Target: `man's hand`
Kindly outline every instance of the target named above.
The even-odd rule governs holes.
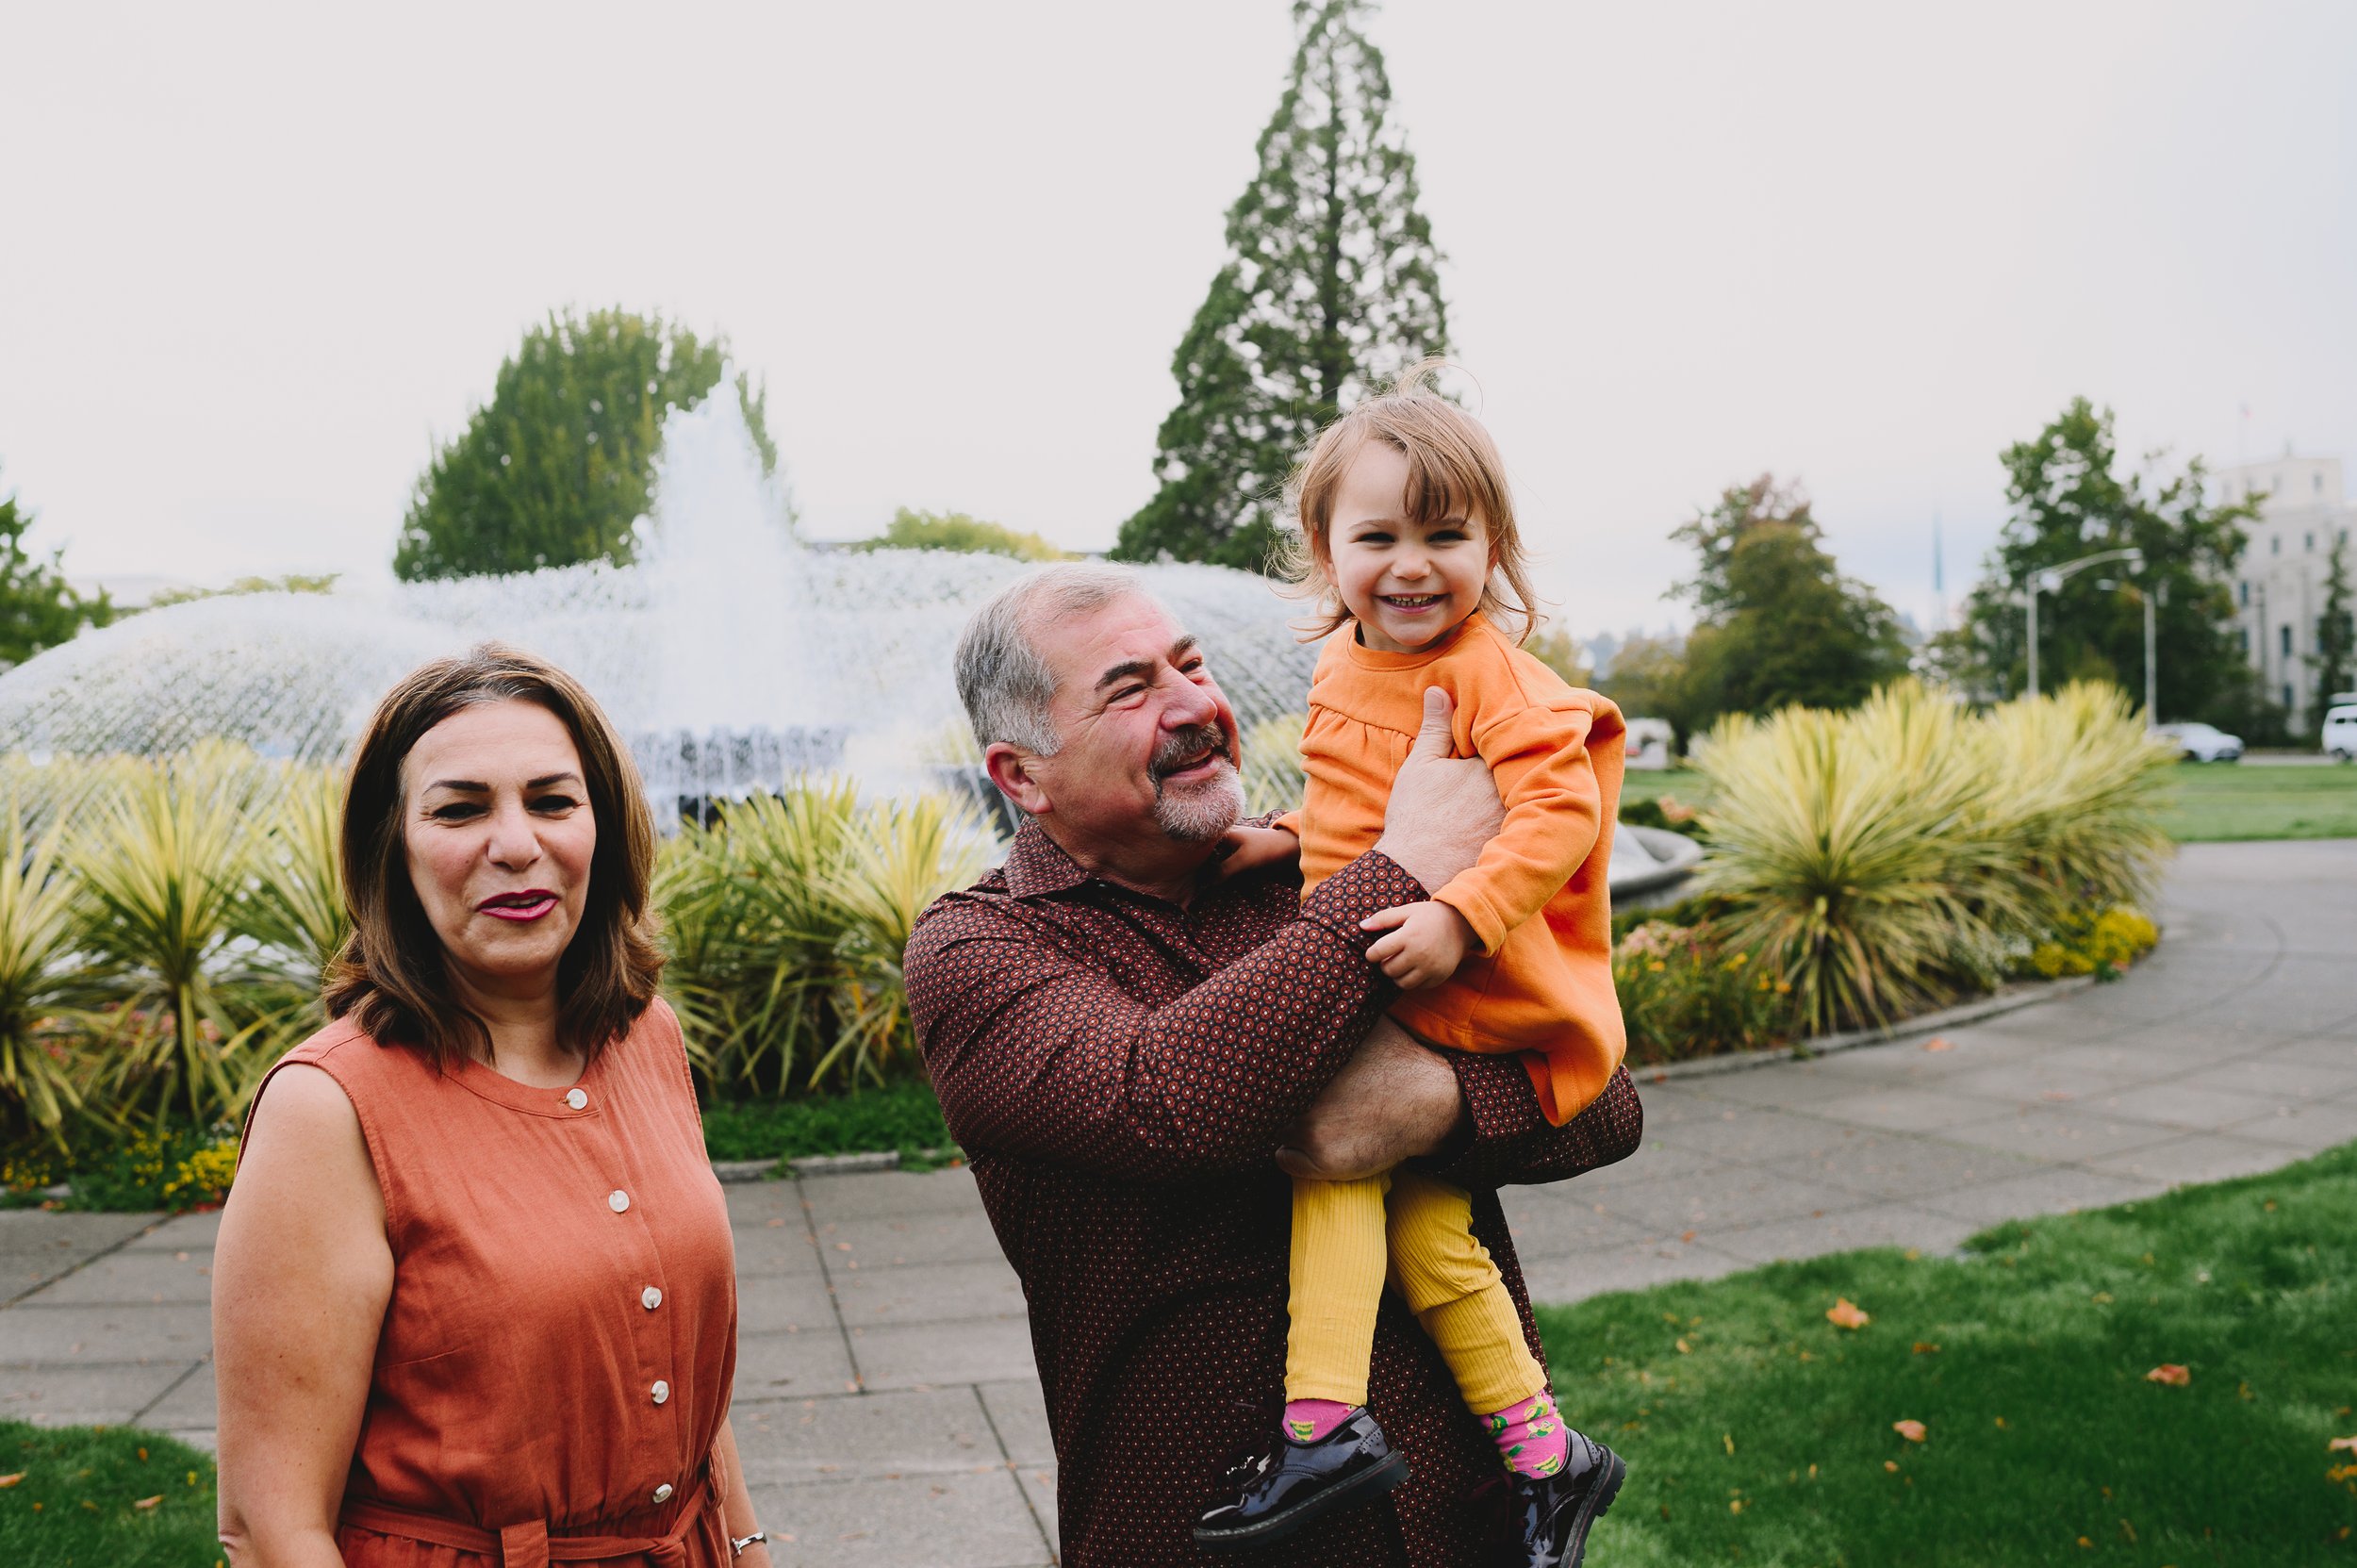
[[[1277,866],[1297,864],[1301,842],[1290,831],[1276,827],[1237,826],[1229,828],[1222,838],[1236,848],[1217,864],[1218,875],[1223,881]]]
[[[1404,990],[1421,990],[1436,986],[1452,977],[1469,953],[1478,947],[1477,937],[1466,920],[1454,907],[1436,900],[1385,909],[1360,922],[1362,930],[1388,933],[1368,947],[1367,956]]]
[[[1487,767],[1477,759],[1450,759],[1452,701],[1442,689],[1426,688],[1423,723],[1410,751],[1394,778],[1386,811],[1384,833],[1374,847],[1413,876],[1427,891],[1436,891],[1476,862],[1481,850],[1504,824],[1504,807]]]
[[[1277,1162],[1292,1176],[1327,1180],[1355,1180],[1388,1170],[1409,1158],[1435,1152],[1457,1131],[1466,1114],[1456,1075],[1442,1057],[1388,1018],[1376,1021],[1352,1059],[1288,1131]]]

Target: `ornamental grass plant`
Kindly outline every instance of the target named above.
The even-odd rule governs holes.
[[[779,794],[723,804],[711,827],[688,826],[665,848],[655,888],[669,960],[665,982],[702,1068],[717,1089],[761,1098],[854,1082],[880,1082],[913,1064],[915,1050],[899,970],[902,948],[918,914],[940,893],[979,877],[993,842],[972,812],[939,796],[867,803],[848,781],[801,781]]]
[[[1911,680],[1889,686],[1847,714],[1794,707],[1763,718],[1724,719],[1702,745],[1699,765],[1713,793],[1705,819],[1714,847],[1699,888],[1726,901],[1722,935],[1791,984],[1796,1017],[1809,1033],[1887,1022],[2002,979],[2010,958],[2087,906],[2147,901],[2167,849],[2157,819],[2167,756],[2113,688],[2079,684],[2052,698],[2019,701],[1979,718]]]

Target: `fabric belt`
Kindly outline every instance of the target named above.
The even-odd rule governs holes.
[[[490,1557],[504,1568],[548,1568],[551,1563],[596,1563],[640,1559],[657,1568],[691,1568],[686,1541],[711,1497],[712,1484],[707,1475],[689,1494],[671,1531],[663,1537],[550,1536],[546,1519],[512,1525],[496,1532],[449,1518],[367,1501],[347,1501],[339,1512],[340,1524]]]

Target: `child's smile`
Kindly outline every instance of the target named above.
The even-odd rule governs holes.
[[[1442,516],[1421,520],[1409,516],[1408,455],[1382,440],[1369,440],[1360,449],[1339,487],[1328,536],[1331,577],[1366,646],[1386,652],[1419,652],[1450,635],[1479,605],[1492,565],[1487,530],[1481,518],[1446,507]]]

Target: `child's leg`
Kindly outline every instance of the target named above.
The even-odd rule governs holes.
[[[1380,1175],[1355,1181],[1294,1180],[1291,1245],[1291,1291],[1286,1382],[1289,1433],[1305,1442],[1321,1436],[1352,1409],[1365,1404],[1376,1321],[1386,1273],[1385,1198],[1392,1177]],[[1318,1402],[1331,1409],[1294,1410],[1306,1402]],[[1312,1424],[1306,1431],[1294,1431],[1295,1417]]]
[[[1387,1237],[1392,1278],[1449,1366],[1468,1408],[1483,1418],[1510,1467],[1530,1475],[1547,1475],[1562,1464],[1566,1440],[1541,1369],[1527,1346],[1517,1310],[1486,1249],[1472,1233],[1469,1196],[1462,1190],[1405,1167],[1395,1172],[1388,1205]]]

